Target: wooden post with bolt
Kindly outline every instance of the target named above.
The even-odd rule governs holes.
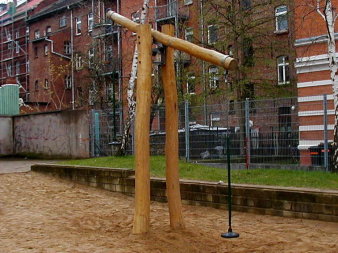
[[[148,24],[142,24],[138,26],[137,35],[137,39],[139,54],[138,65],[136,99],[137,100],[135,127],[135,175],[135,209],[133,229],[133,233],[137,234],[149,232],[150,216],[150,173],[149,169],[150,165],[150,150],[149,140],[150,118],[151,96],[152,80],[151,82],[152,64],[152,43],[151,26]]]
[[[166,167],[166,185],[170,219],[170,226],[175,229],[184,227],[182,212],[181,196],[180,192],[179,175],[178,133],[178,102],[176,84],[174,60],[174,49],[166,46],[165,53],[165,63],[162,69],[162,77],[165,99],[165,118],[166,140],[165,145]],[[174,34],[174,26],[169,24],[162,26],[162,32],[173,37]]]

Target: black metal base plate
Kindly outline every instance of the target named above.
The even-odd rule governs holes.
[[[228,233],[223,233],[222,232],[221,237],[226,238],[238,238],[239,236],[239,234],[235,232],[226,232]]]

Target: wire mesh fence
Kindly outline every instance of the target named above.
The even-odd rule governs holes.
[[[226,141],[229,136],[231,159],[232,163],[243,168],[265,167],[320,168],[329,170],[331,151],[330,144],[333,139],[334,116],[332,96],[318,96],[295,98],[284,98],[264,100],[247,100],[242,102],[226,101],[222,104],[218,104],[198,106],[191,106],[188,101],[179,105],[179,156],[188,161],[195,161],[199,162],[225,164],[226,160]],[[91,128],[92,142],[92,156],[113,155],[123,130],[121,111],[115,111],[115,118],[112,111],[93,111]],[[165,107],[153,107],[151,115],[150,143],[151,143],[151,155],[164,155],[165,137]],[[127,152],[133,154],[134,149],[133,130],[133,125]]]

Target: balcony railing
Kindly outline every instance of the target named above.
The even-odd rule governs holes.
[[[182,1],[168,1],[169,3],[165,5],[159,5],[155,7],[155,18],[157,22],[159,22],[169,20],[174,20],[176,17],[180,20],[185,20],[189,18],[189,10],[188,6],[184,6]]]
[[[97,23],[99,24],[95,24],[93,28],[92,35],[94,38],[98,38],[107,36],[115,34],[117,34],[119,30],[119,26],[110,24],[111,23]]]

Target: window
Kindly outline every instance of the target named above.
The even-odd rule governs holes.
[[[228,47],[228,55],[232,57],[233,57],[234,53],[233,52],[233,47],[234,46],[230,45]]]
[[[6,65],[7,76],[12,76],[12,66],[13,65],[10,64]]]
[[[185,31],[185,40],[189,41],[190,42],[194,41],[193,40],[193,28],[189,27],[190,28],[186,28]]]
[[[81,22],[81,18],[75,18],[75,22],[76,26],[75,31],[76,35],[81,35],[81,27],[82,23]]]
[[[46,36],[50,36],[52,31],[51,26],[47,26],[46,29],[45,34]]]
[[[7,41],[11,41],[12,40],[12,36],[10,32],[6,32]]]
[[[15,41],[15,52],[18,54],[20,50],[19,41]]]
[[[44,55],[47,56],[49,51],[49,48],[47,44],[45,45],[44,46]]]
[[[284,84],[289,83],[290,79],[289,64],[288,60],[288,56],[281,56],[277,58],[278,74],[278,84]]]
[[[288,27],[287,6],[283,5],[284,6],[280,6],[275,9],[276,28],[276,30],[277,32],[286,31],[288,30]]]
[[[90,50],[89,48],[88,55],[88,64],[89,68],[93,67],[94,61],[94,50],[92,47]]]
[[[187,84],[186,82],[187,87],[186,87],[188,95],[189,94],[195,94],[195,79],[196,79],[194,75],[193,74],[189,74],[187,78]]]
[[[229,103],[229,107],[228,114],[231,115],[235,114],[235,104],[234,100],[230,100]]]
[[[140,23],[140,13],[139,12],[135,12],[131,14],[131,17],[132,21],[137,22],[135,23]]]
[[[64,52],[66,55],[70,55],[71,53],[71,42],[69,41],[64,41]]]
[[[20,62],[17,61],[15,64],[16,71],[16,75],[19,75],[20,73]]]
[[[26,27],[26,35],[29,35],[29,31],[30,31],[29,27]]]
[[[219,71],[217,67],[215,66],[210,66],[209,69],[209,83],[210,89],[214,89],[218,88],[219,84],[219,77],[218,75]]]
[[[90,33],[93,29],[94,23],[93,13],[90,12],[88,15],[88,30]]]
[[[247,10],[251,8],[251,0],[242,0],[241,3],[241,7],[243,10]]]
[[[66,89],[71,89],[72,87],[72,81],[71,76],[67,75],[64,77],[65,90]]]
[[[35,91],[36,90],[40,89],[39,88],[39,82],[37,79],[34,84]]]
[[[251,67],[254,66],[254,50],[252,40],[251,38],[244,38],[243,41],[243,48],[244,60],[243,65],[247,67]]]
[[[39,30],[35,30],[34,35],[34,36],[35,39],[39,39],[40,37],[40,31]]]
[[[49,83],[48,79],[45,79],[44,88],[47,89],[49,88]]]
[[[20,36],[20,33],[21,32],[17,31],[15,33],[15,37],[17,40]]]
[[[106,45],[105,48],[105,59],[107,62],[111,62],[113,58],[113,46],[111,45]]]
[[[65,27],[67,25],[67,21],[66,16],[62,16],[59,20],[59,26],[61,27]]]
[[[78,70],[82,69],[83,65],[82,58],[82,56],[78,54],[77,53],[75,58],[76,60],[76,65],[75,63],[76,70]]]
[[[218,29],[216,25],[209,25],[208,28],[208,44],[212,44],[216,43],[216,42],[218,38]]]
[[[34,55],[36,59],[38,56],[38,47],[34,47]]]
[[[13,47],[12,42],[9,42],[8,45],[8,50],[12,50]]]

